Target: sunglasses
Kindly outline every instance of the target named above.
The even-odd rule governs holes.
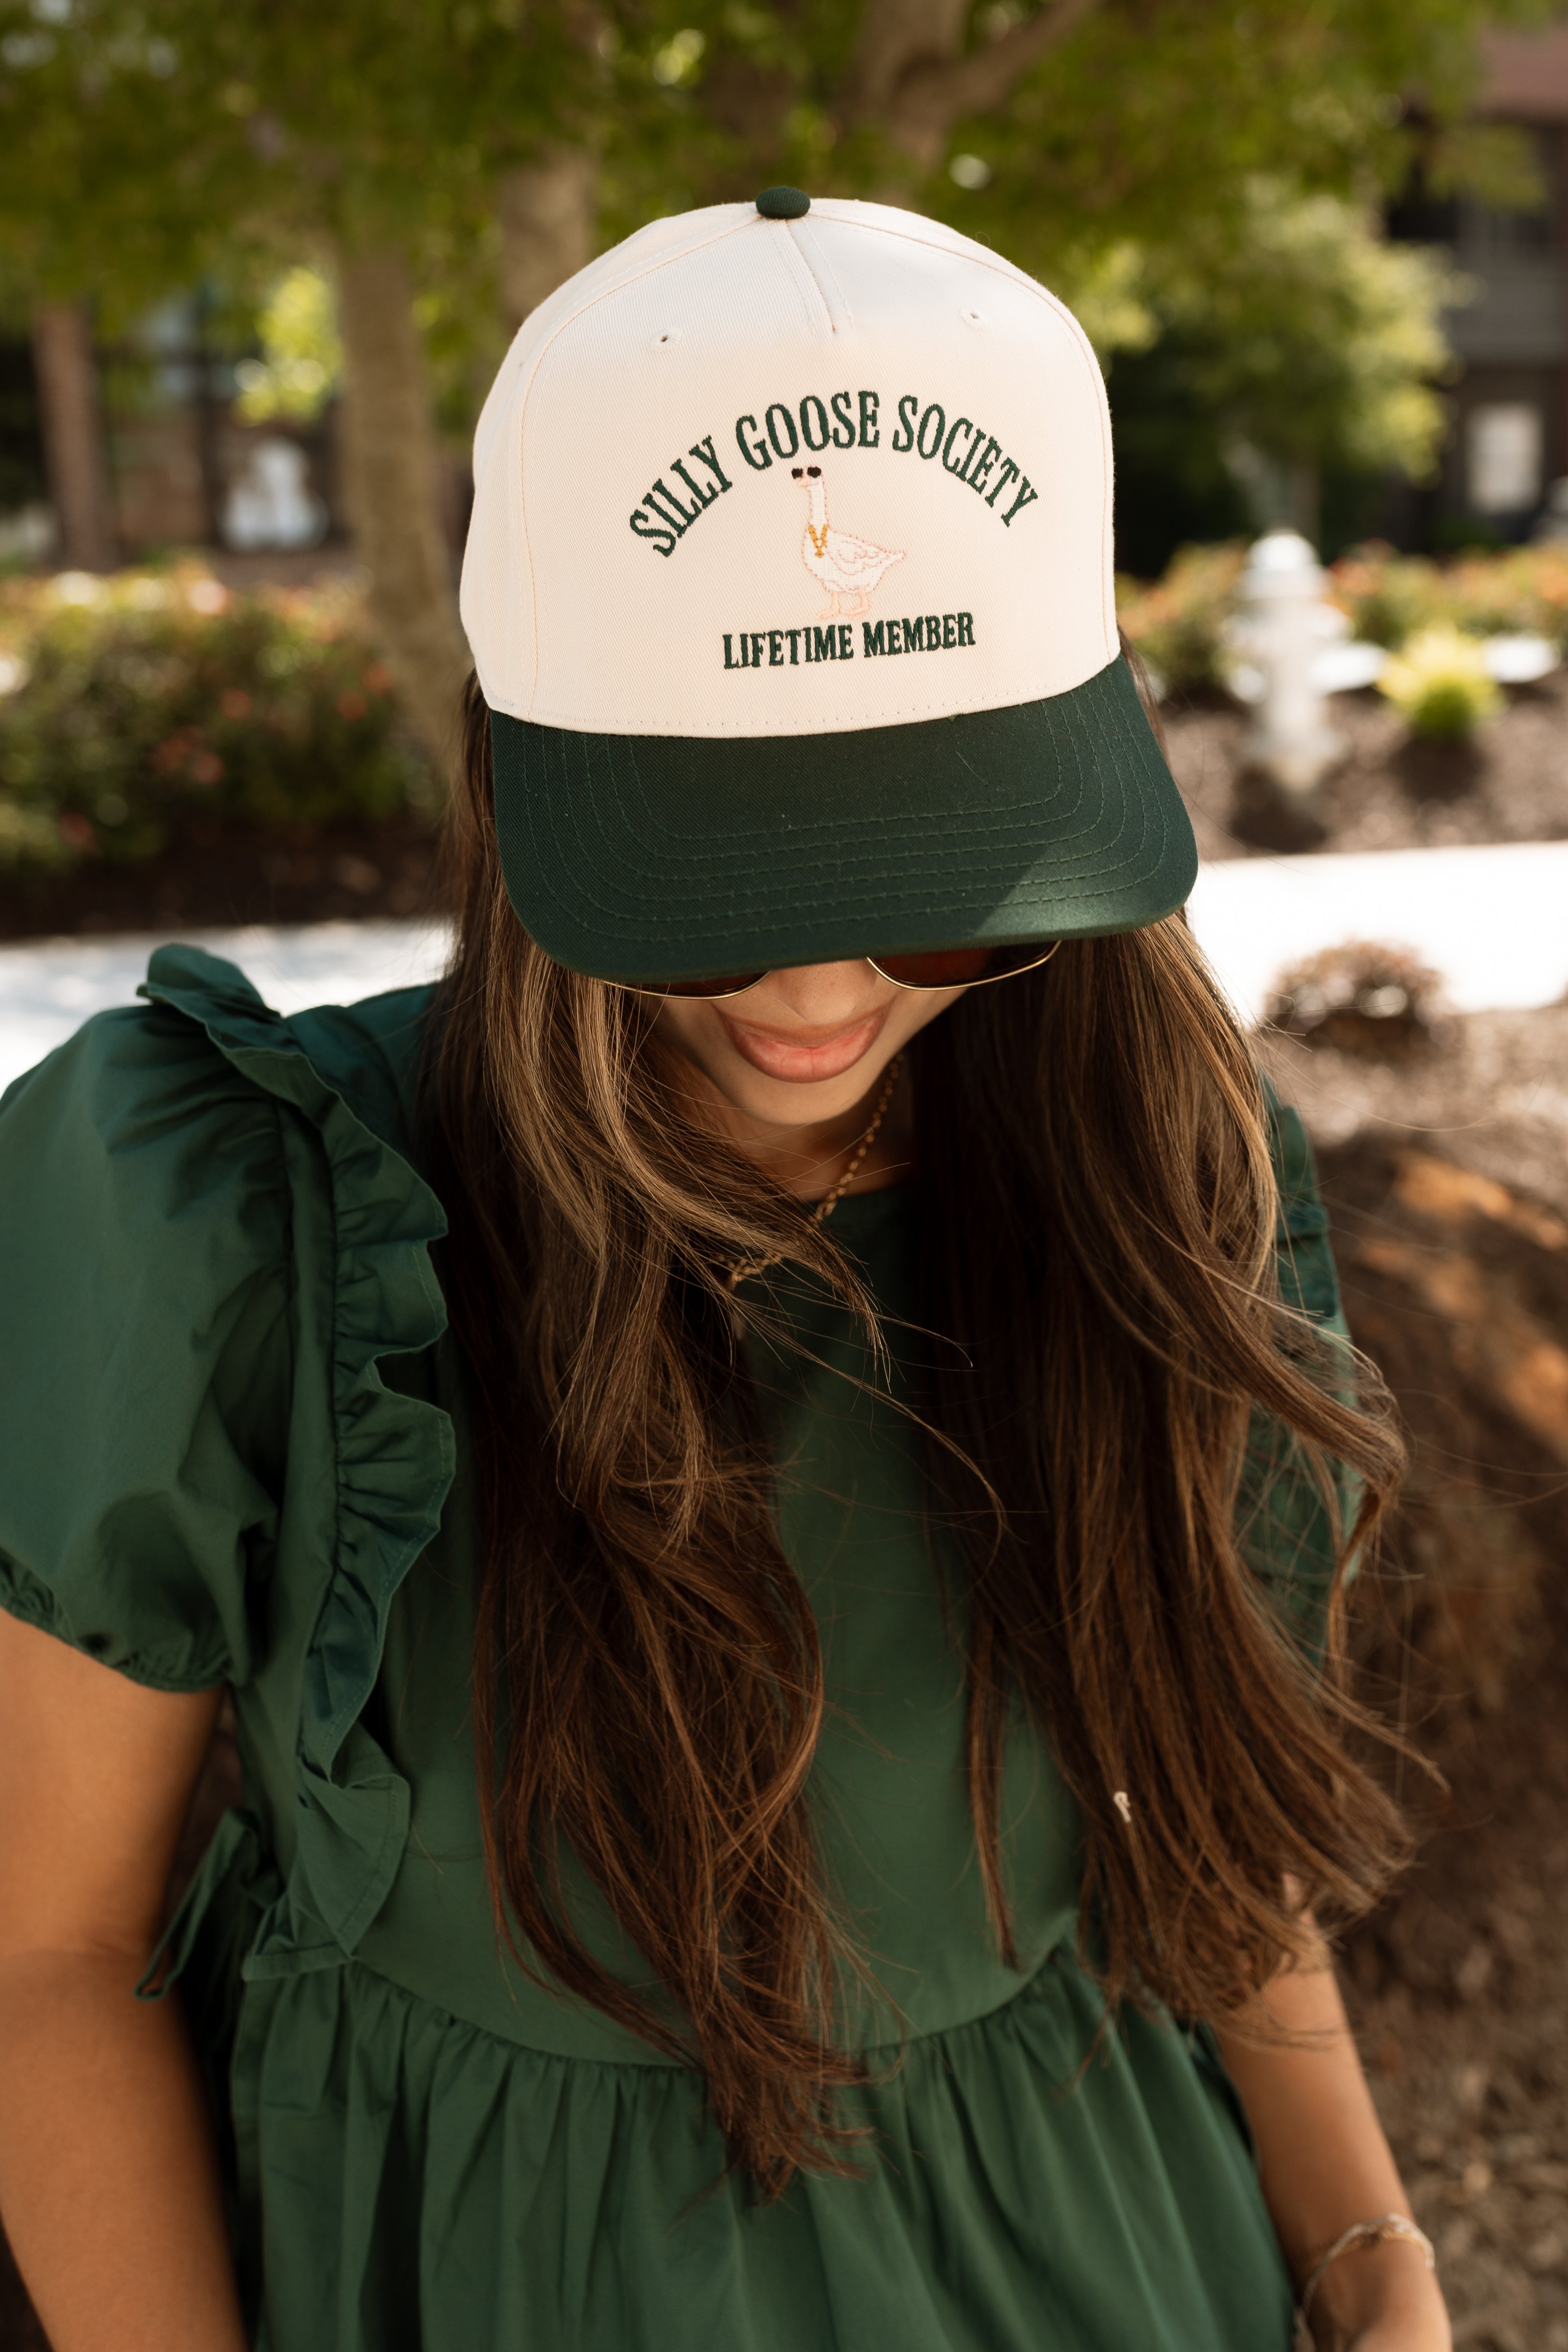
[[[979,946],[963,949],[864,957],[874,971],[899,988],[917,992],[974,986],[1010,978],[1038,968],[1049,961],[1061,943],[1059,940],[1041,948],[1039,941],[1013,946]],[[751,989],[768,976],[767,971],[756,971],[721,977],[643,983],[624,983],[632,992],[657,997],[711,1000],[732,997]]]

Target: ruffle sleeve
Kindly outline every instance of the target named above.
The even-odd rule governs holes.
[[[161,1009],[101,1014],[5,1094],[0,1118],[0,1605],[142,1684],[176,1691],[247,1681],[256,1665],[254,1591],[275,1556],[289,1386],[288,1204],[275,1107],[245,1083],[192,1024]]]
[[[443,1408],[382,1380],[385,1359],[424,1357],[445,1330],[444,1307],[428,1251],[445,1228],[440,1205],[413,1164],[409,1108],[428,991],[400,992],[357,1005],[279,1018],[237,970],[192,948],[155,954],[143,992],[197,1037],[278,1121],[290,1187],[297,1352],[280,1534],[281,1605],[272,1612],[277,1655],[268,1661],[264,1702],[272,1718],[296,1724],[292,1817],[271,1824],[287,1882],[245,1965],[250,1979],[333,1965],[353,1950],[387,1896],[407,1838],[411,1791],[364,1718],[380,1669],[391,1606],[405,1575],[437,1532],[455,1467],[454,1427]]]
[[[366,1721],[395,1592],[439,1528],[455,1458],[451,1420],[424,1388],[445,1316],[428,1247],[445,1227],[440,1206],[413,1164],[411,1110],[428,990],[281,1019],[236,969],[190,947],[154,955],[140,1008],[100,1016],[10,1091],[0,1112],[0,1604],[143,1683],[173,1690],[234,1684],[248,1785],[256,1768],[260,1848],[246,1860],[237,1815],[193,1887],[172,1941],[184,1953],[230,1864],[240,1866],[263,1916],[246,1940],[246,1976],[279,1976],[341,1964],[382,1906],[408,1835],[410,1790]],[[405,1360],[392,1385],[381,1374],[387,1358]]]

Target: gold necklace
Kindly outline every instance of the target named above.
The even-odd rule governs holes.
[[[818,558],[821,559],[825,554],[829,526],[825,522],[820,531],[809,520],[806,527]]]
[[[885,1081],[871,1121],[862,1136],[842,1175],[813,1208],[809,1223],[819,1225],[826,1221],[860,1171],[881,1126],[902,1070],[902,1052],[894,1056],[887,1070]],[[727,1287],[734,1293],[739,1283],[767,1271],[784,1261],[788,1253],[779,1253],[761,1259],[744,1261],[731,1268],[727,1278]]]

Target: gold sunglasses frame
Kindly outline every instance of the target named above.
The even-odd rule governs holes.
[[[907,982],[899,980],[870,954],[859,960],[865,961],[879,976],[908,993],[939,993],[948,985],[964,988],[998,983],[1040,968],[1055,954],[1062,940],[1052,940],[1040,956],[1002,973],[986,974],[974,981],[949,983]],[[760,984],[778,967],[756,974],[738,987],[703,992],[685,992],[674,1001],[709,1003],[731,1000]],[[662,986],[621,982],[626,992],[665,1001],[673,996],[674,984]]]

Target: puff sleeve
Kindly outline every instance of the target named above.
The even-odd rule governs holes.
[[[11,1088],[0,1105],[0,1605],[148,1686],[180,1691],[246,1681],[256,1667],[257,1587],[267,1576],[277,1531],[289,1390],[289,1201],[275,1103],[235,1071],[194,1024],[159,1006],[102,1014]]]

